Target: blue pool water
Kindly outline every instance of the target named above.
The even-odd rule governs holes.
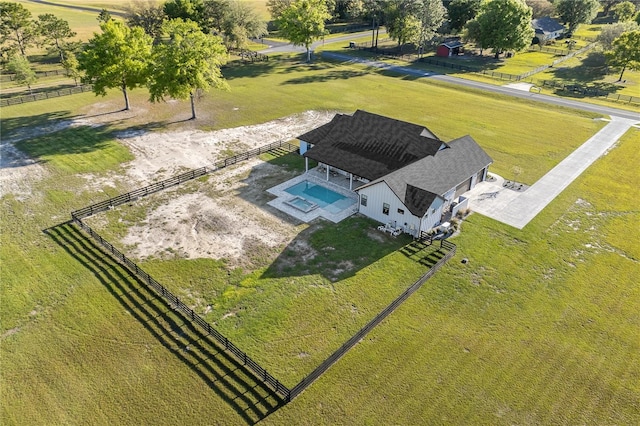
[[[321,185],[318,185],[308,181],[304,181],[285,189],[287,193],[298,196],[311,202],[316,204],[320,207],[333,213],[339,212],[353,203],[349,198]]]

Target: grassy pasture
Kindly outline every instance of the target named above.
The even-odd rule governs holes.
[[[16,0],[16,2],[21,4],[30,11],[34,19],[37,19],[38,15],[48,13],[52,13],[56,16],[69,22],[70,28],[77,33],[74,39],[77,40],[86,41],[93,36],[93,33],[100,31],[97,19],[99,12],[76,10],[71,8],[40,4],[24,0]],[[118,2],[111,2],[113,5],[103,5],[107,2],[102,2],[102,6],[95,5],[98,9],[105,7],[109,10],[114,10]],[[83,1],[83,6],[95,7],[93,5]],[[78,2],[68,2],[73,4],[78,5]],[[113,19],[119,19],[116,15]],[[61,4],[65,2],[56,2]]]
[[[1,198],[0,243],[2,295],[2,424],[117,423],[193,423],[248,424],[262,418],[279,404],[228,359],[204,347],[203,338],[160,305],[70,226],[62,225],[71,210],[132,188],[128,187],[89,189],[84,173],[99,178],[117,170],[131,155],[113,139],[112,131],[131,127],[166,128],[201,126],[208,130],[259,122],[310,109],[350,111],[359,108],[426,125],[445,140],[470,133],[497,161],[491,169],[508,177],[518,165],[523,180],[533,182],[602,126],[592,116],[474,92],[463,92],[427,81],[362,73],[359,67],[323,63],[307,65],[288,58],[226,70],[232,91],[211,93],[197,104],[203,119],[180,124],[180,114],[189,115],[187,103],[149,105],[144,90],[132,91],[133,113],[101,129],[72,129],[19,143],[19,148],[42,161],[48,175],[33,184],[32,195],[24,200],[9,195]],[[268,424],[341,423],[364,424],[421,424],[427,419],[449,423],[638,423],[640,402],[638,344],[640,294],[631,277],[638,272],[638,214],[632,190],[639,184],[636,172],[638,131],[633,129],[618,146],[591,168],[521,232],[473,214],[456,240],[461,254],[297,400],[262,420]],[[259,302],[258,287],[274,300],[226,327],[262,362],[275,362],[243,329],[264,327],[265,335],[287,341],[273,345],[279,350],[296,339],[294,327],[313,329],[320,320],[338,321],[343,311],[350,321],[323,343],[327,352],[366,319],[343,304],[339,312],[279,310],[291,296],[287,283],[310,284],[299,270],[291,270],[289,279],[270,278],[259,285],[255,274],[226,271],[213,261],[150,262],[147,266],[162,277],[185,272],[197,283],[200,274],[221,274],[220,289],[233,288],[227,305]],[[399,277],[416,274],[414,261],[394,251],[339,282],[344,300],[358,300],[368,316],[397,293]],[[2,109],[3,136],[59,118],[117,112],[123,105],[121,94],[115,90],[96,104],[90,93]],[[329,303],[318,288],[301,291],[301,307]],[[357,220],[351,230],[326,228],[316,236],[318,247],[336,239],[335,232],[360,232]],[[374,276],[385,288],[370,297],[355,290]],[[280,371],[292,381],[313,366],[302,359],[297,371]],[[335,267],[329,257],[316,271]],[[471,260],[466,266],[456,262],[463,256]],[[312,279],[326,284],[320,273]]]

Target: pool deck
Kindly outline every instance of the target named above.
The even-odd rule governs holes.
[[[304,173],[267,190],[266,191],[278,197],[267,204],[297,219],[307,223],[319,217],[322,217],[334,223],[340,222],[358,211],[358,198],[357,194],[349,189],[349,180],[342,177],[331,177],[329,181],[319,172],[314,169],[306,173]],[[346,208],[337,213],[332,213],[320,207],[306,213],[285,203],[295,197],[284,190],[303,181],[308,181],[330,189],[344,196],[352,201]],[[341,185],[337,183],[346,181],[346,185]]]

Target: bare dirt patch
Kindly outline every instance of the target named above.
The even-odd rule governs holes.
[[[165,258],[169,257],[226,259],[232,264],[247,266],[254,260],[272,258],[296,237],[304,225],[265,204],[271,197],[265,189],[296,175],[279,167],[255,158],[235,166],[212,173],[205,182],[192,183],[197,188],[190,192],[185,192],[184,188],[163,195],[164,202],[149,208],[144,219],[130,226],[122,242],[131,256],[140,259],[154,257]],[[287,140],[327,122],[333,117],[334,113],[311,111],[261,124],[209,132],[195,130],[170,132],[123,132],[121,141],[131,149],[136,159],[124,165],[128,178],[140,186],[172,176],[190,169],[207,166],[229,155],[281,140]],[[95,224],[103,222],[96,217]]]
[[[230,260],[235,263],[242,263],[244,258],[263,257],[291,242],[300,229],[300,224],[265,205],[271,196],[265,192],[274,179],[285,180],[293,175],[282,174],[281,167],[263,163],[260,159],[254,159],[212,174],[200,189],[192,193],[175,192],[175,196],[158,206],[149,209],[146,219],[131,225],[122,243],[132,250],[131,255],[138,258],[177,256],[189,258],[205,257]],[[130,149],[135,158],[122,166],[126,174],[114,173],[98,176],[86,174],[87,188],[101,192],[103,188],[123,183],[132,190],[192,169],[208,166],[227,156],[278,141],[288,141],[331,120],[336,113],[325,111],[308,111],[265,123],[207,132],[193,129],[162,132],[127,130],[116,133],[118,140]],[[15,142],[79,125],[100,126],[114,119],[114,115],[97,114],[23,131],[18,137],[2,141],[2,166],[0,170],[0,196],[9,193],[23,197],[30,197],[32,183],[46,177],[48,170],[15,148]],[[106,225],[104,216],[92,219],[94,226]]]

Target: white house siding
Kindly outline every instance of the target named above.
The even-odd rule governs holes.
[[[425,232],[440,224],[445,203],[443,199],[438,197],[434,201],[429,209],[423,218],[421,222],[420,230]]]
[[[389,187],[384,181],[359,190],[361,200],[363,195],[367,197],[367,206],[363,206],[359,200],[359,212],[383,224],[391,223],[393,227],[404,227],[408,231],[413,229],[416,236],[420,225],[420,218],[413,215]],[[387,202],[390,206],[388,215],[383,214],[383,204]],[[399,213],[398,209],[404,210],[404,214]]]

